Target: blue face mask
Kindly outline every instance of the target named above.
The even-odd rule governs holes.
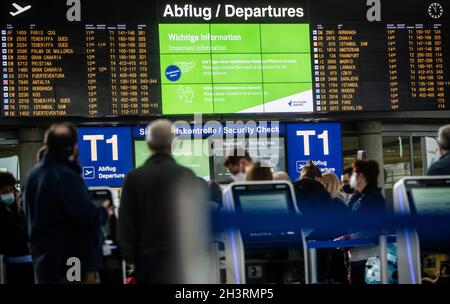
[[[13,204],[15,200],[15,197],[13,193],[10,193],[6,194],[2,194],[0,197],[0,199],[4,205],[9,206]]]

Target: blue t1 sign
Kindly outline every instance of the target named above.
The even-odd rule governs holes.
[[[342,152],[341,125],[338,123],[294,123],[292,124],[287,124],[288,171],[290,178],[294,181],[299,178],[301,170],[306,164],[308,160],[312,160],[315,165],[321,169],[322,173],[333,172],[340,178],[342,173]]]
[[[88,186],[97,186],[122,187],[125,176],[132,168],[131,128],[127,127],[110,127],[100,128],[82,127],[78,128],[79,136],[78,143],[80,154],[80,160],[82,168],[82,174],[85,181]]]

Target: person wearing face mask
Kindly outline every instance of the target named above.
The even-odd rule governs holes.
[[[47,131],[44,140],[46,151],[41,162],[34,167],[29,174],[26,182],[24,194],[24,205],[26,210],[28,231],[30,238],[31,250],[36,271],[38,283],[67,283],[68,259],[74,257],[79,259],[81,266],[82,283],[98,283],[98,272],[102,266],[102,240],[101,226],[105,225],[108,218],[108,210],[104,207],[98,207],[92,202],[92,198],[81,176],[81,168],[78,160],[77,131],[74,125],[67,123],[53,124]]]
[[[26,230],[24,215],[19,203],[20,199],[20,195],[15,186],[17,182],[12,174],[8,172],[0,172],[0,254],[5,255],[6,267],[6,280],[7,284],[34,284],[34,272],[28,245],[28,238]]]
[[[351,207],[351,213],[367,217],[378,217],[383,215],[387,210],[385,200],[378,185],[378,176],[380,173],[379,164],[375,161],[356,160],[353,164],[353,173],[349,183],[358,195]],[[351,250],[351,278],[352,284],[364,284],[364,278],[365,264],[368,257],[372,256],[376,256],[378,248],[376,247],[359,248],[355,248]],[[347,237],[354,238],[359,238],[367,236],[377,235],[378,231],[371,231],[354,231]]]
[[[253,159],[249,156],[248,152],[242,149],[235,148],[229,156],[226,159],[223,165],[227,168],[235,182],[246,181],[246,173],[249,168],[253,165]]]
[[[350,183],[350,179],[353,173],[353,169],[351,166],[343,171],[342,179],[341,182],[342,190],[348,198],[354,191],[355,190],[351,188]]]
[[[353,192],[347,197],[347,201],[348,209],[351,211],[355,202],[359,200],[361,196],[361,194],[356,188],[356,175],[353,171],[353,167],[352,169],[352,173],[349,179],[349,183],[348,186]]]
[[[353,169],[354,171],[350,180],[350,184],[360,195],[358,199],[352,204],[351,209],[352,212],[363,213],[373,213],[384,212],[386,208],[386,203],[384,198],[381,193],[381,189],[378,188],[378,176],[380,173],[378,162],[374,161],[368,161],[358,160],[353,163]]]
[[[438,132],[438,138],[437,140],[441,157],[438,161],[431,165],[428,170],[427,175],[432,176],[439,176],[450,175],[450,125],[445,125],[440,128]]]

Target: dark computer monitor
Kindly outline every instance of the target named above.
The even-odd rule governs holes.
[[[450,178],[436,179],[412,179],[405,182],[405,185],[410,204],[411,212],[417,215],[439,215],[450,214]]]
[[[295,203],[291,186],[287,183],[279,183],[271,182],[263,183],[242,184],[232,185],[232,192],[235,210],[237,214],[252,215],[271,215],[296,214]],[[301,233],[293,231],[284,231],[276,228],[276,231],[268,229],[263,231],[261,229],[248,228],[240,230],[245,243],[272,243],[298,241],[301,237]]]
[[[280,183],[282,184],[259,184],[237,185],[232,188],[236,213],[251,214],[286,214],[295,213],[295,209],[292,196],[291,189],[288,184]]]
[[[112,193],[109,189],[95,188],[90,188],[89,190],[91,193],[94,204],[99,207],[103,206],[103,205],[105,201],[109,201],[113,206],[113,197]]]
[[[425,216],[444,215],[450,215],[450,178],[412,178],[405,181],[405,189],[408,196],[410,210],[413,215]],[[450,250],[450,231],[445,231],[432,225],[427,226],[420,226],[417,230],[421,243],[421,249],[422,253],[432,251],[446,251]]]

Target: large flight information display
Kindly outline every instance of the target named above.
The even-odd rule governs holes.
[[[233,1],[223,4],[212,1],[165,2],[104,0],[76,1],[37,0],[2,3],[0,16],[1,58],[0,88],[1,100],[0,119],[28,117],[148,117],[159,115],[257,113],[309,113],[411,111],[450,111],[450,73],[449,20],[450,6],[444,1],[415,0],[411,1],[313,0],[267,1]]]

